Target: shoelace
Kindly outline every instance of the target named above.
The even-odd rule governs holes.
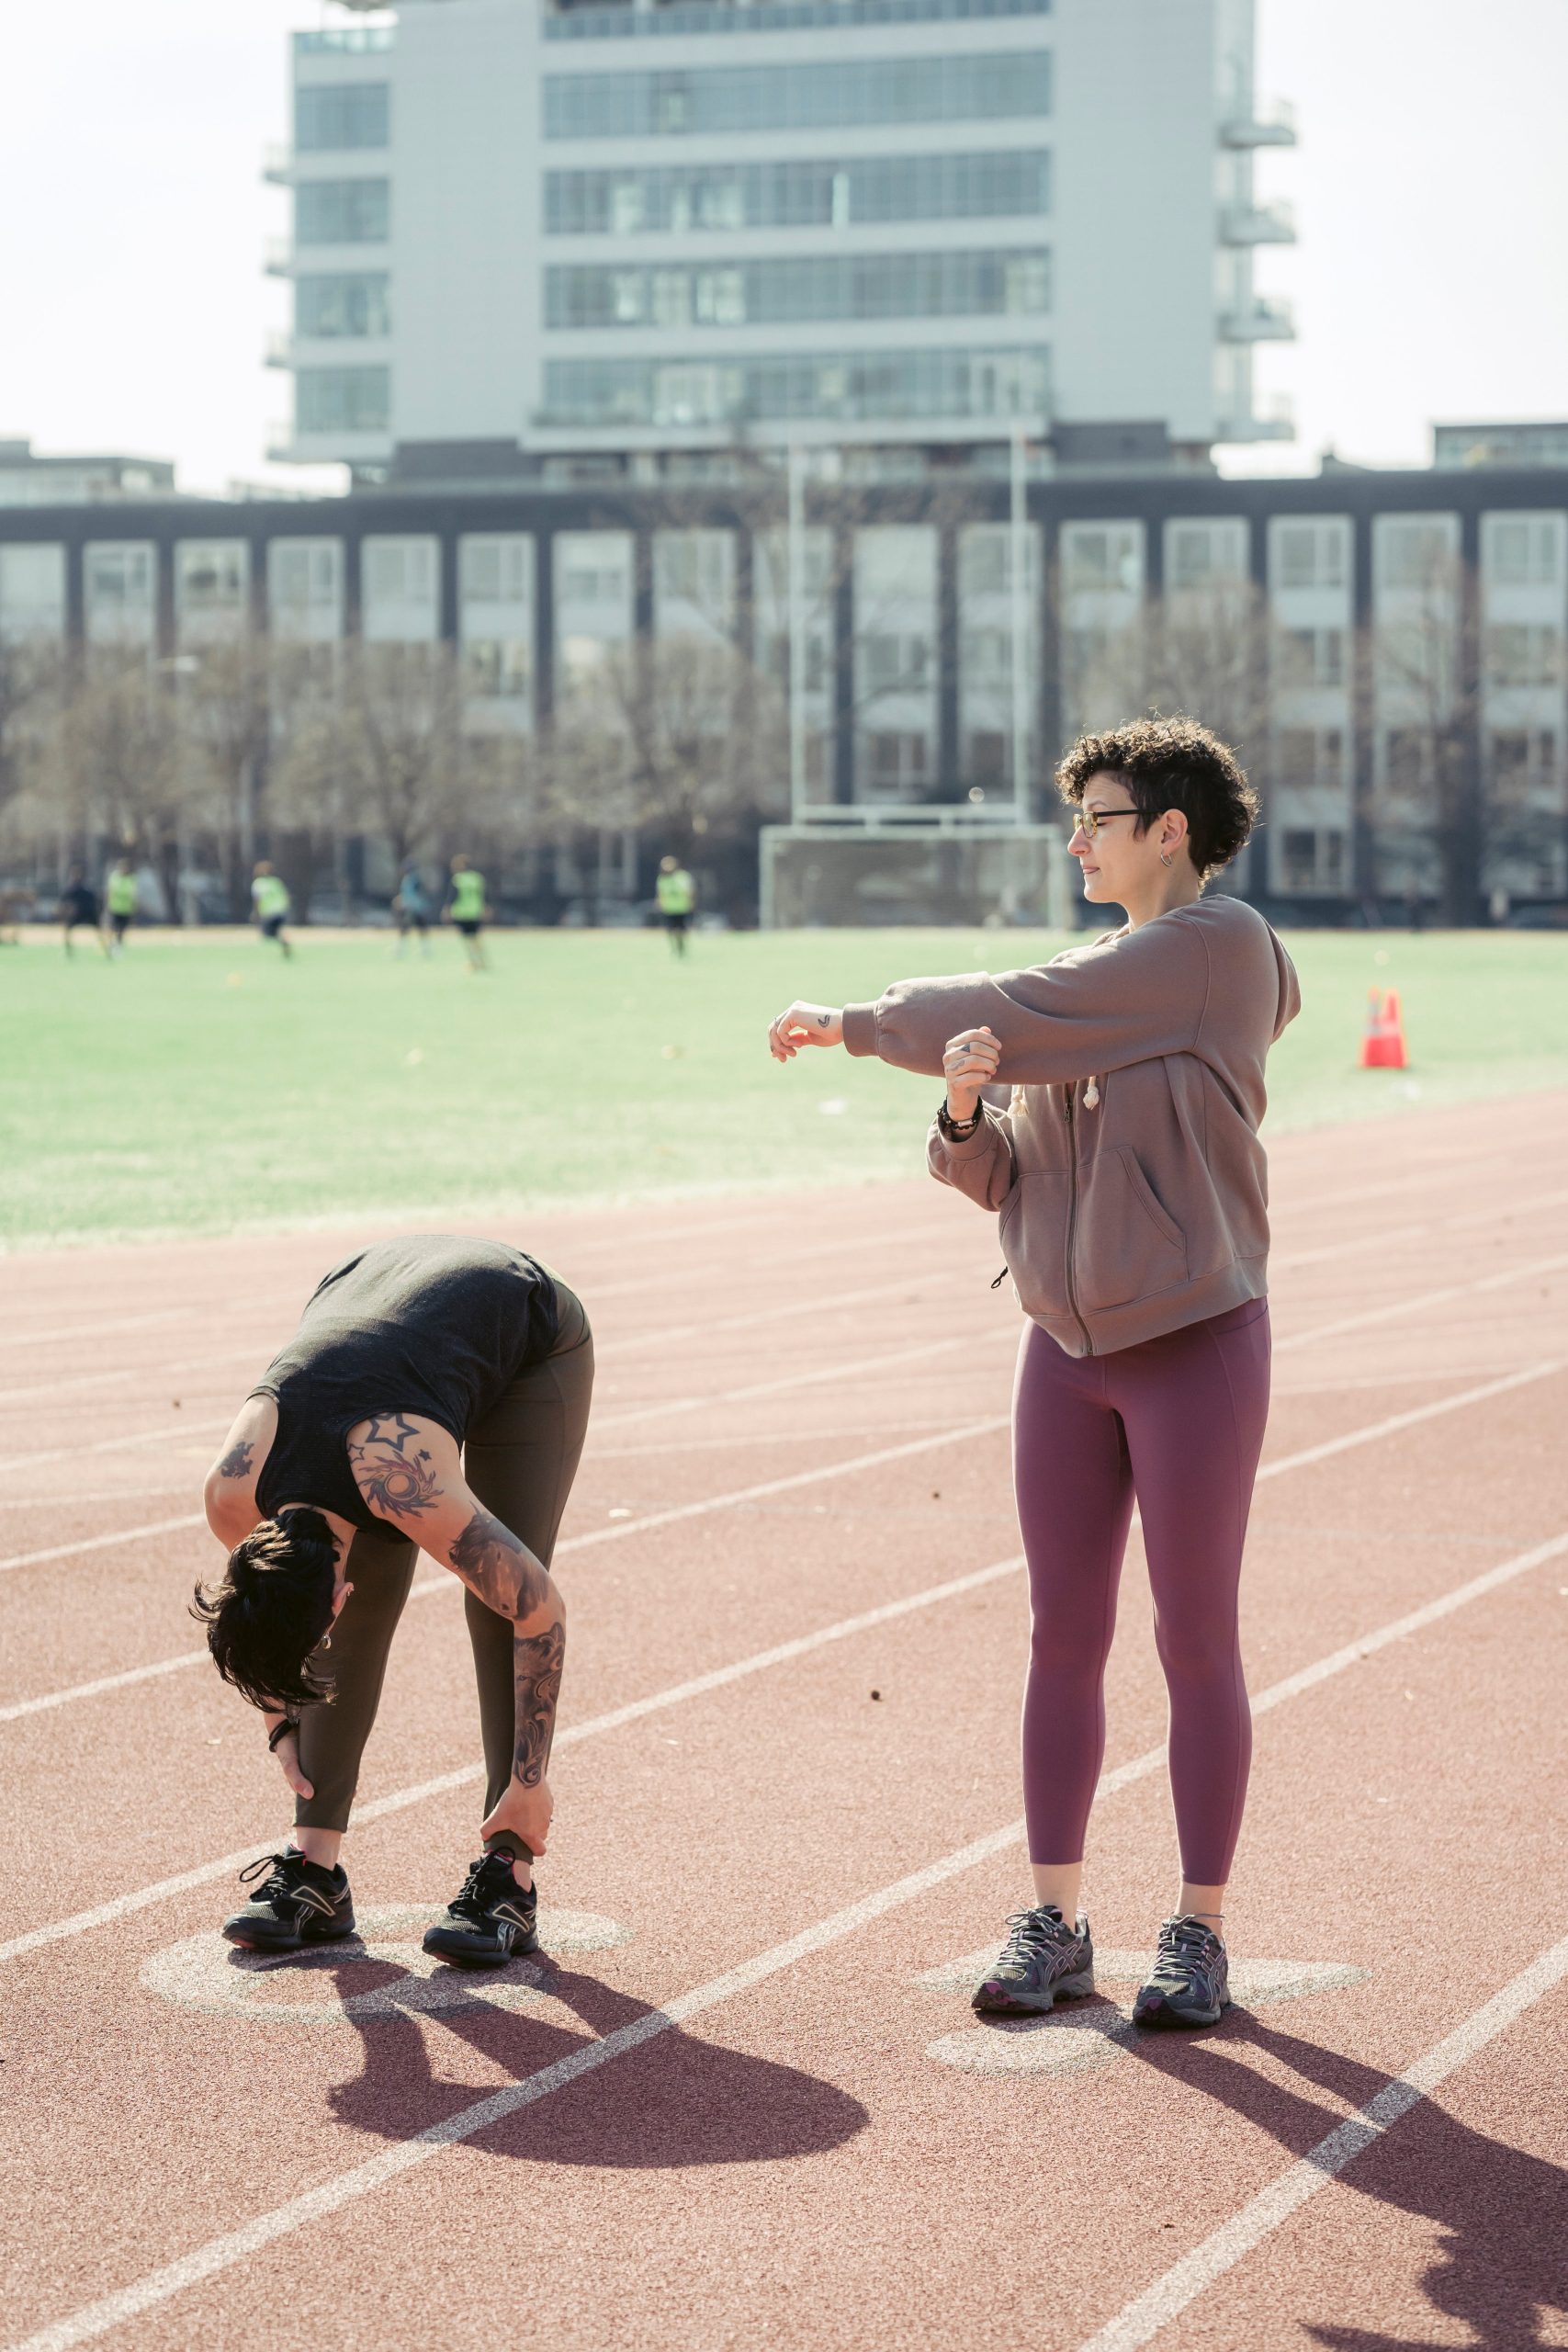
[[[451,1913],[468,1917],[477,1924],[483,1924],[500,1895],[514,1885],[512,1871],[505,1859],[487,1855],[471,1865],[462,1889],[448,1907]]]
[[[238,1874],[241,1882],[249,1885],[265,1871],[268,1873],[265,1882],[251,1896],[252,1902],[262,1903],[296,1900],[299,1880],[304,1866],[304,1857],[279,1852],[259,1858]]]
[[[1193,1920],[1174,1918],[1161,1924],[1156,1963],[1156,1975],[1168,1966],[1180,1973],[1194,1975],[1210,1990],[1217,1976],[1221,1947],[1211,1932]]]
[[[1054,1952],[1075,1937],[1065,1922],[1054,1923],[1036,1909],[1009,1915],[1006,1922],[1010,1933],[997,1965],[1021,1964],[1034,1958]]]

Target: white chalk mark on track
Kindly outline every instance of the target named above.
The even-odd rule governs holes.
[[[68,2352],[242,2262],[272,2243],[363,2198],[455,2144],[460,2144],[581,2078],[759,1984],[1005,1850],[1023,1838],[1023,1822],[1015,1821],[956,1849],[596,2041],[585,2043],[536,2074],[481,2098],[415,2136],[337,2176],[23,2339],[10,2352]],[[1323,2153],[1345,2143],[1339,2169],[1379,2132],[1568,1973],[1567,1939],[1557,1945],[1285,2177],[1323,2170]],[[1420,1626],[1430,1623],[1568,1548],[1566,1532],[1310,1667],[1262,1694],[1255,1712],[1278,1704]],[[1156,1749],[1103,1778],[1100,1794],[1142,1777],[1164,1760]],[[1117,2337],[1102,2331],[1082,2352],[1134,2352],[1156,2330]],[[1280,2207],[1281,2220],[1322,2181],[1311,2181]],[[1209,2280],[1201,2275],[1166,2316],[1174,2316]],[[1213,2271],[1214,2277],[1248,2249],[1240,2237],[1235,2250]],[[204,1873],[186,1874],[181,1884],[197,1883]],[[1266,2214],[1259,2237],[1277,2222]],[[118,1916],[120,1906],[107,1905],[102,1916]],[[22,1949],[49,1937],[21,1939]],[[450,1786],[465,1774],[428,1786]],[[18,1948],[0,1947],[0,1960]]]
[[[1568,1938],[1564,1938],[1522,1971],[1435,2047],[1425,2053],[1143,2292],[1080,2347],[1080,2352],[1139,2352],[1212,2286],[1344,2171],[1359,2154],[1568,1977]]]

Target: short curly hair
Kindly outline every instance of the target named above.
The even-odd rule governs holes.
[[[1258,799],[1233,751],[1197,721],[1184,716],[1164,717],[1155,713],[1100,733],[1083,735],[1071,746],[1056,770],[1057,787],[1065,802],[1081,804],[1088,782],[1096,775],[1114,772],[1142,816],[1138,833],[1168,808],[1180,809],[1188,819],[1190,855],[1199,874],[1205,878],[1231,863],[1247,841],[1258,814]]]

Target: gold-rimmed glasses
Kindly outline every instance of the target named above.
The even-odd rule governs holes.
[[[1076,812],[1075,831],[1081,830],[1090,842],[1096,838],[1100,823],[1107,818],[1127,815],[1140,816],[1143,812],[1133,807],[1110,809],[1095,809],[1081,806]]]

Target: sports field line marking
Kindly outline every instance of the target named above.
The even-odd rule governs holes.
[[[1303,1466],[1562,1370],[1567,1359],[1529,1368],[1338,1436],[1312,1448],[1262,1464],[1256,1477],[1258,1485],[1298,1466]],[[207,1653],[199,1648],[142,1667],[0,1708],[0,1724],[94,1697],[199,1663]],[[931,1447],[956,1434],[968,1435],[1006,1426],[999,1419],[937,1438],[925,1438],[894,1453],[858,1458],[853,1464],[831,1465],[823,1473],[798,1474],[784,1485],[807,1483],[810,1476],[827,1476]],[[670,1522],[670,1516],[655,1514],[568,1540],[558,1547],[558,1556],[576,1548]],[[781,1487],[777,1481],[701,1504],[676,1507],[676,1511],[688,1516],[740,1499],[756,1499]],[[456,1580],[444,1570],[413,1585],[409,1599],[427,1597],[451,1589]],[[0,1571],[60,1555],[47,1553],[0,1560]],[[127,1539],[129,1531],[92,1540],[64,1549],[74,1552]],[[204,1523],[204,1515],[170,1525]]]
[[[1416,2061],[1145,2290],[1080,2346],[1078,2352],[1139,2352],[1206,2290],[1347,2169],[1354,2159],[1568,1976],[1568,1937],[1540,1954],[1442,2041]]]
[[[572,1536],[556,1546],[556,1556],[592,1548],[813,1484],[872,1468],[970,1438],[995,1433],[1008,1426],[1007,1416],[993,1416],[858,1455],[646,1514]],[[157,1534],[206,1525],[204,1510],[0,1559],[0,1571],[22,1568]]]
[[[1506,1222],[1535,1209],[1558,1205],[1568,1199],[1568,1188],[1560,1187],[1547,1193],[1506,1203],[1506,1217],[1497,1204],[1449,1217],[1424,1220],[1419,1223],[1291,1252],[1270,1253],[1270,1272],[1330,1261],[1379,1250],[1387,1250],[1398,1243],[1427,1238],[1432,1234],[1457,1231],[1490,1223],[1504,1230]]]
[[[932,1279],[930,1272],[922,1275],[908,1274],[889,1282],[852,1292],[837,1292],[722,1317],[712,1317],[595,1342],[596,1360],[602,1363],[636,1351],[687,1339],[760,1327],[805,1315],[829,1316],[843,1309],[909,1293],[911,1285]],[[254,1347],[191,1358],[171,1364],[130,1367],[65,1377],[32,1385],[0,1389],[0,1412],[49,1396],[62,1396],[130,1381],[166,1383],[174,1378],[222,1364],[254,1361]],[[952,1281],[961,1279],[956,1269],[943,1270]]]
[[[452,2145],[467,2143],[502,2120],[765,1981],[1023,1840],[1024,1823],[1016,1819],[844,1907],[829,1917],[595,2041],[585,2042],[545,2068],[476,2102],[400,2143],[51,2324],[9,2347],[9,2352],[67,2352],[232,2267],[278,2239],[352,2203]],[[1567,1939],[1544,1956],[1361,2111],[1364,2117],[1402,2091],[1402,2111],[1568,1973]],[[1420,1624],[1432,1623],[1500,1583],[1568,1549],[1567,1532],[1277,1685],[1255,1702],[1259,1712],[1335,1674]],[[1102,1777],[1097,1795],[1105,1795],[1156,1769],[1164,1760],[1163,1746]],[[1353,2117],[1292,2171],[1311,2168],[1325,2149],[1362,2120]],[[1082,2352],[1111,2352],[1111,2342],[1097,2337]],[[981,1574],[980,1581],[1010,1571],[1010,1561]],[[1362,2124],[1364,2137],[1348,2149],[1344,2163],[1372,2135]],[[799,1655],[795,1645],[785,1645],[777,1655]],[[1148,2339],[1129,2336],[1124,2352]]]
[[[1487,1293],[1515,1283],[1535,1280],[1568,1267],[1568,1252],[1463,1283],[1445,1285],[1319,1326],[1306,1332],[1292,1335],[1274,1342],[1274,1353],[1374,1327],[1410,1313],[1420,1311],[1461,1297]]]

